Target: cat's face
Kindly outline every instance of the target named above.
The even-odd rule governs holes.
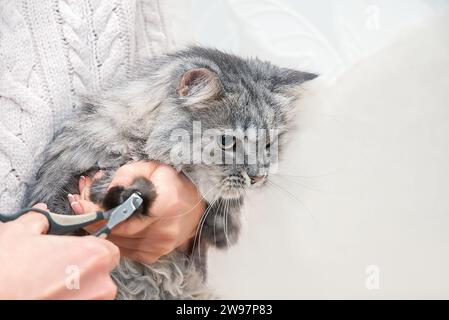
[[[241,84],[234,87],[235,91],[228,90],[228,92],[216,97],[208,106],[202,106],[198,109],[190,109],[192,121],[201,125],[202,140],[201,163],[194,164],[189,166],[190,174],[196,177],[200,176],[202,181],[208,180],[207,188],[215,188],[211,193],[226,199],[234,199],[242,197],[247,189],[262,186],[266,182],[273,165],[276,165],[278,153],[282,147],[279,143],[279,139],[289,128],[288,121],[280,110],[282,100],[273,93],[262,87],[250,90]]]
[[[285,142],[285,137],[293,128],[296,94],[295,88],[305,81],[315,78],[315,75],[278,67],[256,60],[246,60],[214,50],[200,51],[201,58],[179,70],[175,77],[176,85],[173,89],[173,102],[172,109],[161,116],[161,121],[173,124],[170,137],[166,136],[167,144],[171,146],[170,152],[165,155],[171,157],[170,162],[185,172],[196,184],[205,198],[210,201],[219,197],[227,199],[240,199],[248,189],[264,185],[277,160]],[[182,161],[172,159],[181,153],[189,156]],[[189,135],[188,139],[184,139],[184,146],[179,137]]]

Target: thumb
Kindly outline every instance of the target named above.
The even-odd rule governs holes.
[[[13,222],[15,223],[19,223],[27,229],[27,233],[36,235],[43,234],[47,232],[49,228],[49,222],[45,215],[37,212],[31,212],[21,216]],[[48,210],[47,206],[43,203],[39,203],[32,207],[44,210]]]

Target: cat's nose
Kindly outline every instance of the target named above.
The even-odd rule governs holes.
[[[251,184],[254,184],[258,182],[263,180],[264,178],[264,176],[250,176]]]

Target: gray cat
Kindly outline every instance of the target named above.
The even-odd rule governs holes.
[[[112,274],[119,288],[118,299],[182,299],[207,298],[212,296],[205,284],[205,254],[209,246],[224,247],[237,241],[240,225],[239,213],[246,189],[263,185],[266,181],[270,166],[269,160],[252,163],[218,163],[190,162],[180,163],[173,161],[173,152],[180,144],[172,138],[173,131],[181,129],[192,134],[192,122],[200,122],[202,130],[215,129],[246,129],[251,128],[276,129],[276,135],[263,142],[263,148],[268,154],[272,139],[277,138],[280,151],[294,125],[295,100],[299,97],[297,87],[317,76],[313,74],[275,66],[257,59],[245,59],[213,49],[198,47],[191,47],[185,50],[161,56],[141,63],[121,81],[113,84],[102,92],[87,98],[78,114],[69,121],[56,136],[45,152],[45,159],[28,191],[27,204],[45,202],[53,212],[73,214],[67,198],[67,193],[78,193],[78,181],[80,176],[101,168],[107,173],[92,187],[92,199],[108,208],[119,203],[136,189],[144,194],[145,208],[150,208],[155,195],[152,184],[148,181],[138,181],[132,186],[106,192],[106,188],[117,168],[126,163],[139,160],[155,160],[172,165],[192,180],[208,203],[208,207],[201,222],[202,230],[197,237],[192,252],[187,255],[175,251],[151,265],[145,265],[125,259]],[[236,144],[239,137],[223,133],[216,137],[218,146],[226,153],[237,154]],[[260,146],[263,141],[256,141]]]

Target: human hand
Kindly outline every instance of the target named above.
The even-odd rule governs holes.
[[[145,162],[141,161],[122,166],[116,173],[109,188],[119,185],[126,186],[131,185],[135,178],[144,177],[152,181],[156,188],[157,198],[150,208],[151,214],[147,216],[137,215],[118,225],[107,238],[119,247],[121,254],[137,261],[150,264],[157,261],[160,257],[169,253],[175,249],[188,250],[191,240],[195,235],[198,225],[206,206],[201,196],[189,179],[171,167],[157,162]],[[75,213],[81,214],[98,210],[99,206],[89,201],[89,190],[95,178],[99,177],[102,173],[98,173],[94,179],[87,177],[81,177],[79,185],[81,195],[69,195],[69,200]],[[100,228],[102,224],[97,224],[85,228],[88,232],[92,232]]]
[[[22,216],[15,220],[0,225],[0,299],[114,299],[117,289],[110,276],[110,271],[119,263],[119,251],[117,247],[107,240],[91,237],[58,236],[46,235],[49,225],[47,218],[43,215],[35,212],[31,212]],[[79,289],[69,287],[67,284],[73,276],[73,284],[79,283]],[[35,208],[46,209],[45,204],[37,204]]]

